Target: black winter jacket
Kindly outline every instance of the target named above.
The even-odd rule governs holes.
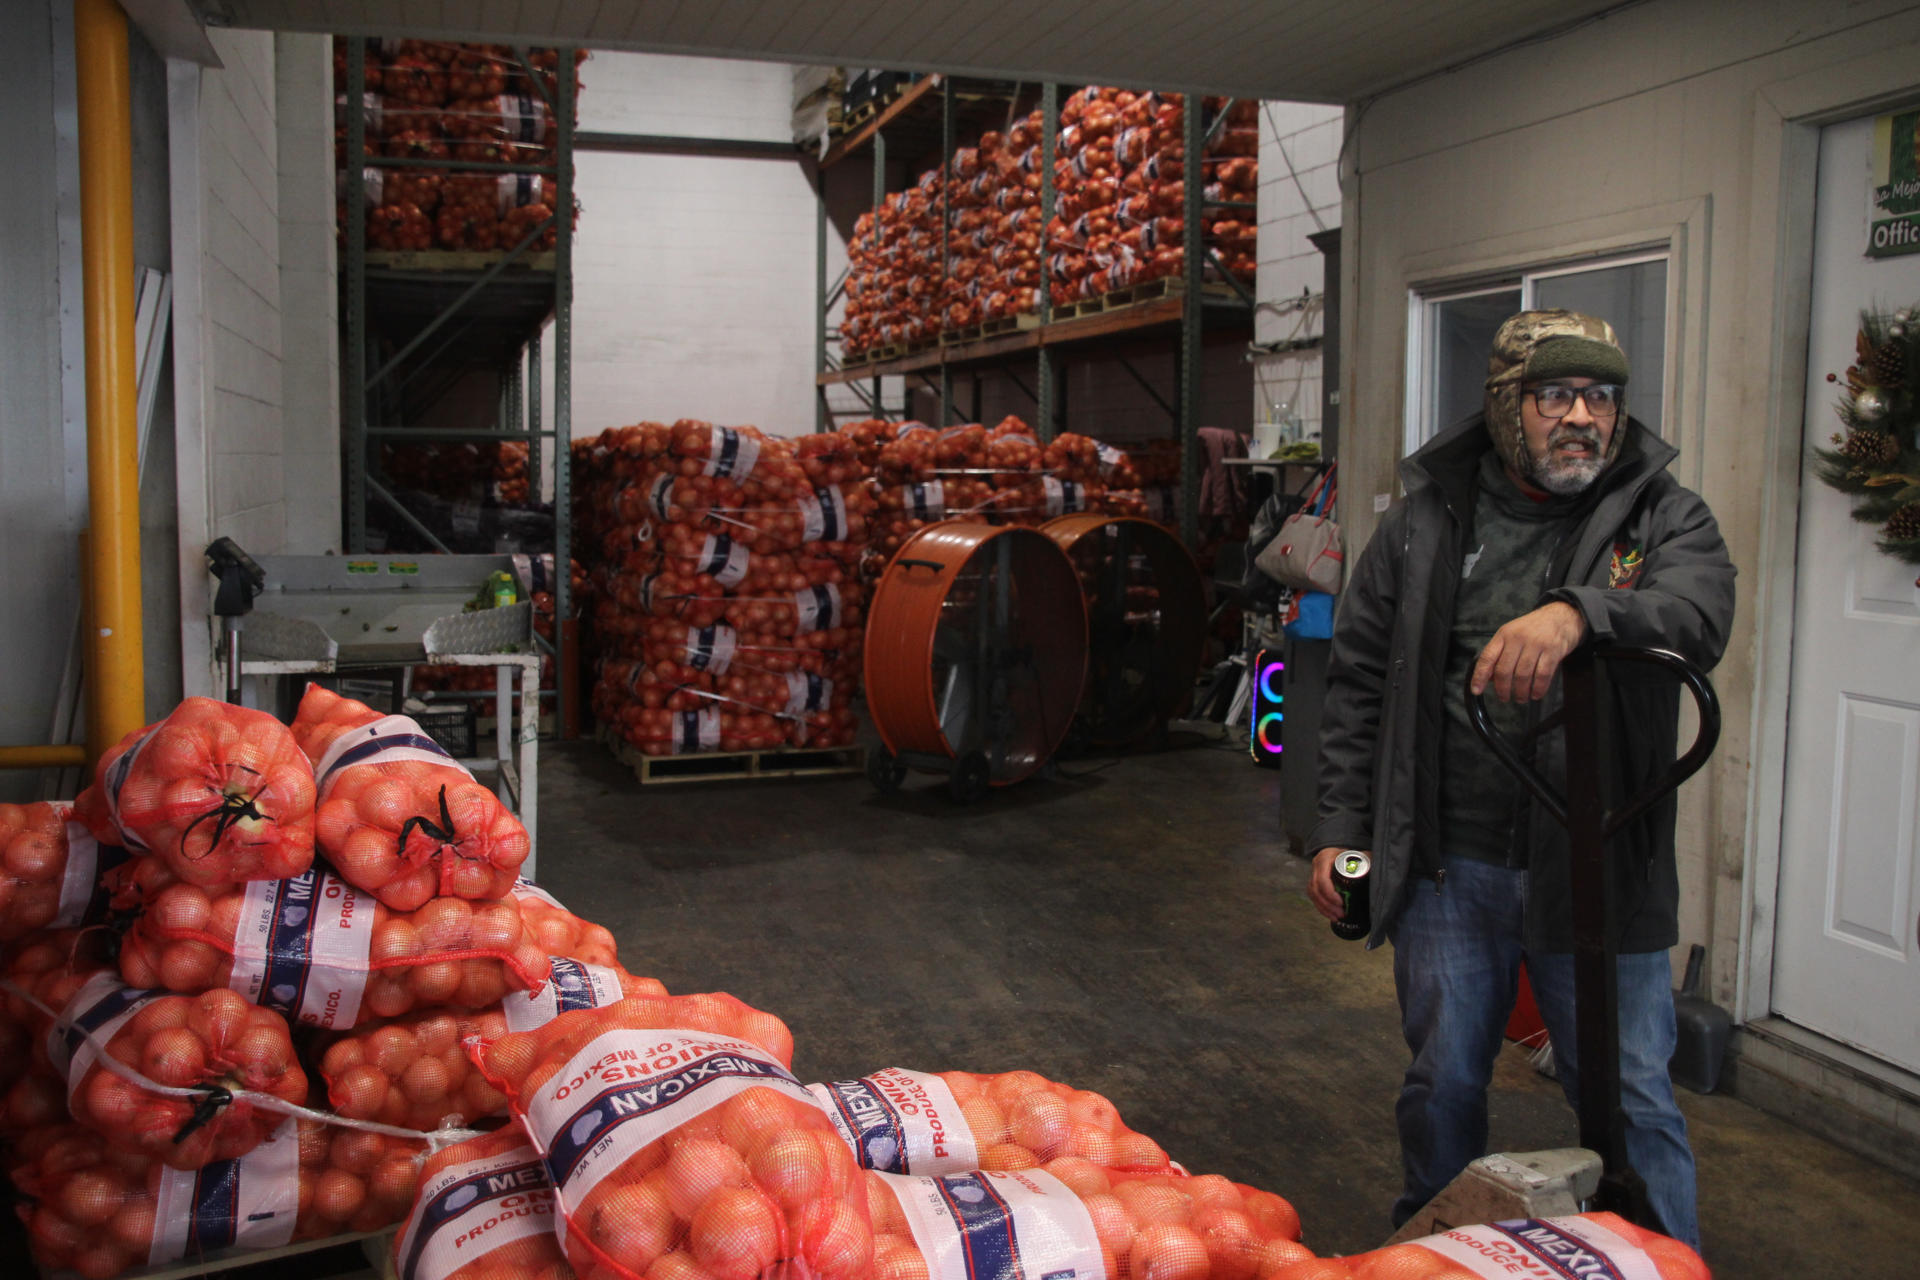
[[[1340,600],[1319,743],[1319,820],[1305,848],[1360,848],[1373,854],[1371,948],[1387,941],[1414,879],[1438,867],[1439,758],[1444,716],[1442,682],[1478,463],[1492,444],[1480,415],[1444,432],[1400,465],[1406,497],[1388,512],[1358,560]],[[1714,519],[1704,502],[1665,471],[1677,451],[1630,418],[1616,458],[1595,483],[1591,504],[1555,557],[1559,586],[1543,590],[1540,603],[1561,599],[1582,611],[1592,641],[1665,647],[1710,670],[1724,652],[1734,612],[1734,570]],[[1670,796],[1613,836],[1609,849],[1617,948],[1630,953],[1665,949],[1677,943],[1676,800]],[[1612,746],[1602,795],[1609,808],[1619,805],[1670,766],[1676,753],[1680,688],[1668,678],[1633,669],[1608,671],[1606,694]],[[1541,807],[1526,801],[1516,781],[1516,814],[1531,870],[1525,945],[1537,951],[1572,949],[1567,832]],[[1564,744],[1557,726],[1559,681],[1537,711],[1529,746],[1534,765],[1564,790]]]

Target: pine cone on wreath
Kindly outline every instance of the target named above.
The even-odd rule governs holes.
[[[1902,542],[1920,540],[1920,501],[1903,506],[1894,512],[1884,525],[1884,537],[1891,542]]]
[[[1904,344],[1896,339],[1884,342],[1875,349],[1871,359],[1871,370],[1878,385],[1885,388],[1894,388],[1903,385],[1907,362]]]
[[[1840,452],[1850,461],[1862,466],[1881,467],[1891,465],[1898,457],[1900,450],[1897,439],[1888,432],[1862,428],[1849,431],[1840,447]]]

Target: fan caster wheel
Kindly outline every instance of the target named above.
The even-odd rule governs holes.
[[[948,785],[950,797],[956,804],[971,805],[986,797],[990,784],[990,765],[984,753],[972,752],[955,760],[949,775]]]
[[[876,748],[869,753],[866,765],[867,777],[876,790],[884,794],[894,793],[900,788],[908,772],[907,767],[884,749]]]

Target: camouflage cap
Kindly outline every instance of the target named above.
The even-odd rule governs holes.
[[[1541,345],[1554,340],[1571,338],[1612,348],[1622,370],[1627,363],[1611,324],[1601,319],[1565,309],[1523,311],[1506,319],[1494,336],[1486,380],[1484,405],[1488,432],[1503,461],[1517,470],[1525,470],[1517,463],[1525,447],[1521,421],[1521,392],[1530,358]],[[1627,432],[1615,430],[1608,446],[1608,459],[1615,455]]]

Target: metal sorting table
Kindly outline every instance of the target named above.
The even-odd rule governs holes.
[[[537,761],[541,656],[530,601],[467,613],[464,608],[496,570],[515,574],[514,558],[506,555],[302,555],[257,557],[267,582],[242,622],[240,674],[273,678],[431,664],[496,668],[496,753],[459,760],[469,771],[495,773],[497,793],[527,828],[530,850],[520,873],[531,880],[536,875]],[[511,708],[513,670],[519,671],[520,713],[516,730]]]

